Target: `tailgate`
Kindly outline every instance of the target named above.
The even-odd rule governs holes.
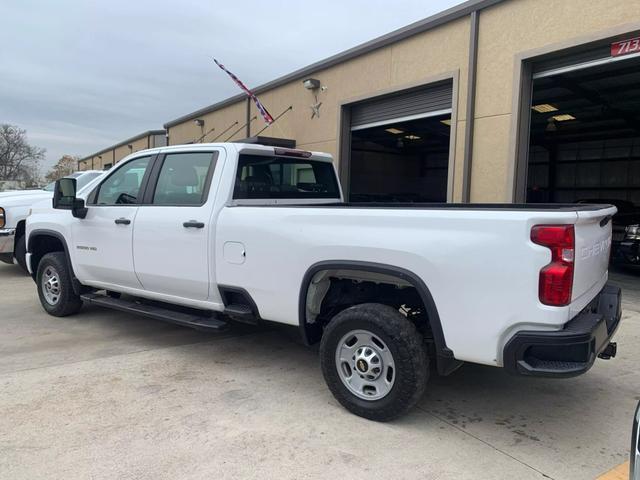
[[[575,227],[575,264],[572,301],[580,300],[585,304],[593,298],[580,298],[596,290],[594,294],[588,296],[593,297],[607,280],[611,244],[612,228],[612,216],[618,211],[614,206],[590,211],[577,211],[578,218]]]

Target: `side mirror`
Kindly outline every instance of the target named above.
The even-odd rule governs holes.
[[[76,178],[63,178],[56,181],[54,189],[53,204],[53,209],[71,210],[73,216],[77,218],[85,218],[88,210],[85,206],[84,200],[76,198]]]

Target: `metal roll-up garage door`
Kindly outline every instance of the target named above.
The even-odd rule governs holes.
[[[351,130],[359,130],[395,122],[406,121],[451,113],[452,99],[452,81],[437,84],[402,92],[367,101],[354,105],[351,110]]]
[[[569,70],[575,70],[587,67],[591,65],[595,62],[600,62],[611,57],[611,48],[609,43],[588,49],[582,49],[577,52],[556,54],[550,57],[532,63],[532,70],[534,78],[548,76]]]

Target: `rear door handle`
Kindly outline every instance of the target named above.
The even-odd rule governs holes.
[[[129,225],[131,222],[132,221],[126,218],[117,218],[119,219],[115,219],[115,224],[122,225]]]
[[[204,228],[205,224],[203,222],[199,222],[194,220],[191,220],[183,223],[183,227],[188,228]]]

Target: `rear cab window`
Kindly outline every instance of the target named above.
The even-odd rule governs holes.
[[[239,158],[233,195],[233,200],[256,199],[327,199],[340,200],[340,192],[332,163],[313,159],[241,154]]]

